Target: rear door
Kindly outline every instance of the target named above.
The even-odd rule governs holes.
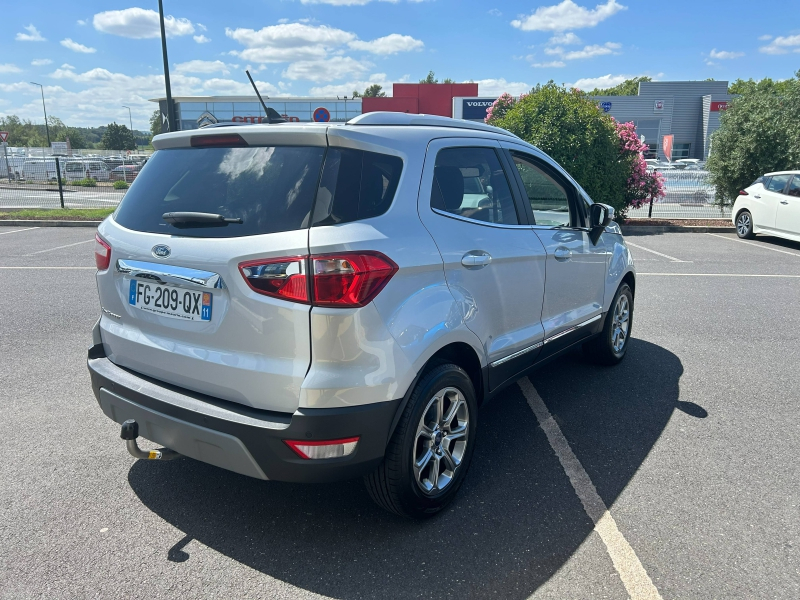
[[[586,223],[587,209],[581,193],[560,168],[547,158],[536,154],[525,147],[509,143],[503,143],[508,149],[517,171],[517,182],[527,198],[534,231],[547,250],[546,285],[542,314],[545,339],[544,356],[551,354],[595,331],[601,323],[608,255],[606,245],[602,237],[595,244],[591,241]]]
[[[296,300],[306,292],[305,286],[294,286],[292,276],[300,273],[304,262],[296,258],[308,254],[308,223],[325,150],[325,138],[324,133],[304,137],[300,145],[182,147],[159,150],[128,191],[115,215],[100,227],[100,235],[112,246],[111,267],[96,276],[103,313],[101,321],[102,339],[111,362],[174,385],[262,409],[291,412],[298,407],[301,383],[310,363],[309,304]],[[164,214],[186,212],[214,213],[241,223],[170,222]]]
[[[450,290],[461,306],[465,323],[481,340],[488,358],[490,387],[495,387],[533,362],[541,347],[544,333],[541,322],[542,303],[544,291],[545,251],[539,239],[532,234],[521,209],[512,192],[512,184],[498,142],[484,139],[438,139],[429,144],[419,196],[419,210],[422,221],[433,237],[444,261],[445,276]]]
[[[780,232],[796,236],[800,236],[800,175],[795,174],[781,194],[778,205],[776,217],[775,229]]]

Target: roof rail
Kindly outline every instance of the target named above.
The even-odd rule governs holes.
[[[376,111],[362,114],[346,122],[346,126],[419,126],[442,127],[483,131],[519,138],[507,130],[477,122],[457,119],[434,115],[416,114],[382,111]]]

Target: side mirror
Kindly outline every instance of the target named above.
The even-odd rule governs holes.
[[[591,205],[589,218],[590,238],[593,244],[597,243],[604,230],[612,221],[614,217],[614,209],[610,206],[603,204],[596,203]]]

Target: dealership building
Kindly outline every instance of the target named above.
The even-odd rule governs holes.
[[[711,148],[710,136],[719,126],[719,113],[726,109],[729,98],[727,81],[688,81],[684,82],[640,82],[637,96],[591,96],[602,110],[621,122],[634,122],[638,133],[649,147],[649,156],[663,159],[663,137],[673,135],[672,159],[687,158],[706,159]],[[302,97],[265,99],[270,116],[279,116],[291,122],[344,122],[365,112],[392,111],[420,114],[432,114],[482,122],[495,97],[480,95],[478,83],[440,84],[394,83],[391,96],[379,98],[324,98]],[[259,123],[266,121],[264,109],[255,96],[174,97],[176,119],[180,130],[196,129],[209,123],[226,122]],[[163,116],[167,114],[166,99],[154,99],[159,105]]]

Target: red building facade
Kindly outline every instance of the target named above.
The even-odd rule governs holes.
[[[392,97],[362,98],[362,113],[381,111],[403,112],[414,114],[426,114],[452,117],[453,97],[474,97],[478,95],[478,83],[438,84],[426,84],[394,83]]]

